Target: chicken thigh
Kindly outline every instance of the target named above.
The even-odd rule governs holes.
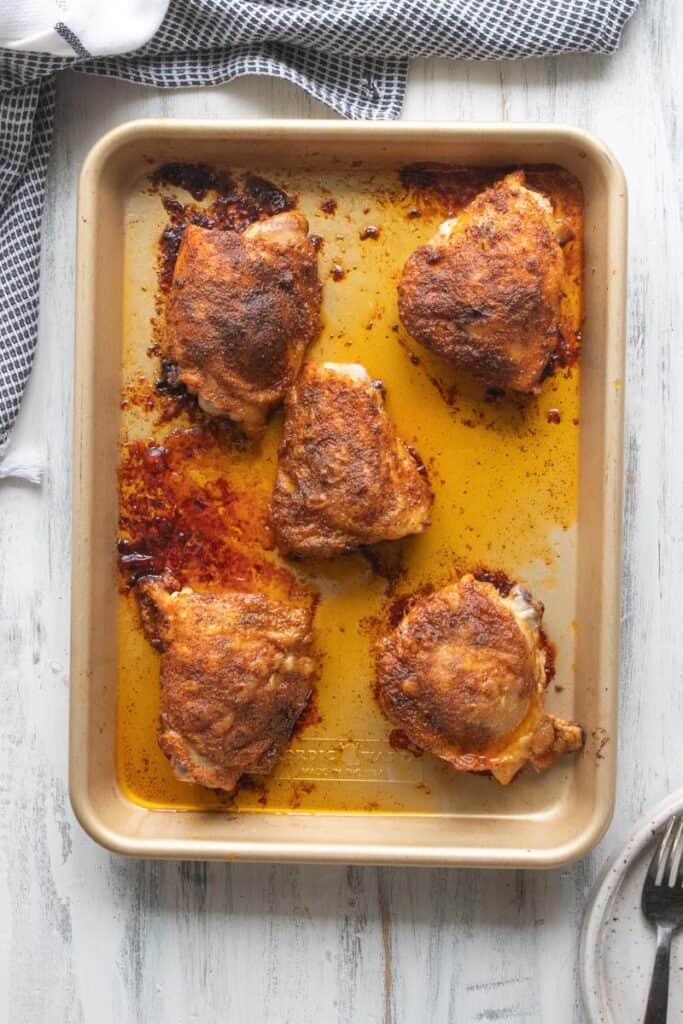
[[[461,369],[470,372],[488,386],[526,393],[537,393],[545,369],[557,343],[564,268],[562,244],[567,240],[565,226],[555,221],[552,205],[544,196],[526,186],[524,173],[518,170],[477,196],[458,216],[443,223],[435,237],[415,251],[406,262],[398,289],[399,315],[406,329],[415,340]]]
[[[242,234],[188,225],[179,249],[166,311],[168,359],[178,365],[178,377],[198,399],[204,411],[236,421],[248,435],[257,435],[263,430],[269,411],[280,402],[297,375],[306,348],[320,333],[321,284],[318,277],[316,252],[308,237],[308,224],[304,216],[294,210],[251,224]]]
[[[433,496],[423,468],[407,445],[398,438],[393,424],[384,410],[381,388],[359,364],[307,363],[288,397],[276,483],[270,510],[270,520],[279,549],[285,553],[303,556],[331,557],[363,546],[420,532],[428,525]]]
[[[504,598],[495,587],[467,575],[458,582],[416,602],[397,627],[380,644],[377,660],[377,697],[386,716],[405,733],[412,744],[435,755],[462,772],[490,772],[501,784],[508,784],[527,762],[540,771],[564,753],[579,750],[583,744],[582,728],[545,712],[542,696],[546,686],[546,655],[541,640],[540,626],[543,607],[517,586]]]
[[[190,588],[178,589],[172,577],[145,577],[136,585],[143,625],[148,640],[162,653],[160,730],[159,744],[179,779],[233,792],[244,773],[263,775],[273,768],[310,696],[314,662],[310,655],[312,615],[307,609],[287,605],[257,594],[228,592],[219,595],[194,593]]]

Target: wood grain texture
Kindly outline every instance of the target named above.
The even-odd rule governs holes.
[[[683,593],[683,476],[680,453],[683,432],[682,251],[683,243],[683,80],[683,6],[675,0],[644,0],[616,56],[498,64],[418,62],[412,68],[405,116],[416,119],[565,121],[587,128],[604,138],[625,166],[631,194],[630,323],[627,390],[626,479],[620,782],[616,818],[595,854],[568,870],[541,873],[300,867],[138,862],[112,857],[88,840],[73,819],[66,792],[73,287],[76,176],[84,154],[101,133],[127,119],[143,116],[330,116],[326,110],[283,82],[244,79],[221,89],[165,92],[68,74],[59,81],[57,139],[50,169],[44,239],[40,341],[36,364],[15,436],[15,447],[37,443],[49,468],[43,489],[3,482],[0,492],[0,1019],[23,1022],[239,1022],[295,1024],[359,1021],[369,1024],[512,1022],[539,1024],[581,1022],[576,969],[578,931],[589,888],[608,851],[620,843],[646,807],[683,782],[683,658],[679,622]]]

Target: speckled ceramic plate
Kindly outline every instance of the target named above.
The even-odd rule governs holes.
[[[584,1003],[590,1024],[633,1024],[643,1019],[655,949],[654,931],[642,915],[640,905],[643,881],[654,848],[656,833],[672,814],[683,811],[683,788],[665,799],[640,820],[631,838],[608,862],[596,883],[585,916],[581,939],[580,956],[581,981]],[[678,933],[673,943],[669,1003],[669,1022],[683,1020],[683,933]]]

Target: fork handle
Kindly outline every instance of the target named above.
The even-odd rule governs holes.
[[[670,952],[672,936],[675,928],[668,924],[657,924],[657,945],[646,1011],[643,1024],[666,1024],[667,1018],[669,979]]]

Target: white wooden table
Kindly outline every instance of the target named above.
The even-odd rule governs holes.
[[[83,834],[70,811],[67,792],[67,746],[73,295],[76,177],[84,154],[101,133],[130,118],[159,115],[200,117],[333,116],[293,87],[271,80],[242,80],[214,90],[161,92],[69,74],[60,79],[55,150],[50,168],[44,239],[40,344],[33,376],[15,434],[15,447],[37,444],[49,468],[43,488],[4,483],[0,491],[0,1019],[25,1024],[227,1021],[236,1024],[498,1022],[554,1024],[582,1021],[576,969],[579,927],[589,888],[608,851],[621,842],[644,809],[683,782],[683,649],[680,626],[683,597],[683,6],[679,0],[643,0],[617,56],[499,64],[417,62],[412,69],[405,116],[413,119],[566,121],[589,129],[605,139],[625,166],[631,197],[630,314],[627,397],[625,542],[619,793],[615,821],[595,854],[570,869],[543,873],[185,864],[131,861],[108,855]]]

